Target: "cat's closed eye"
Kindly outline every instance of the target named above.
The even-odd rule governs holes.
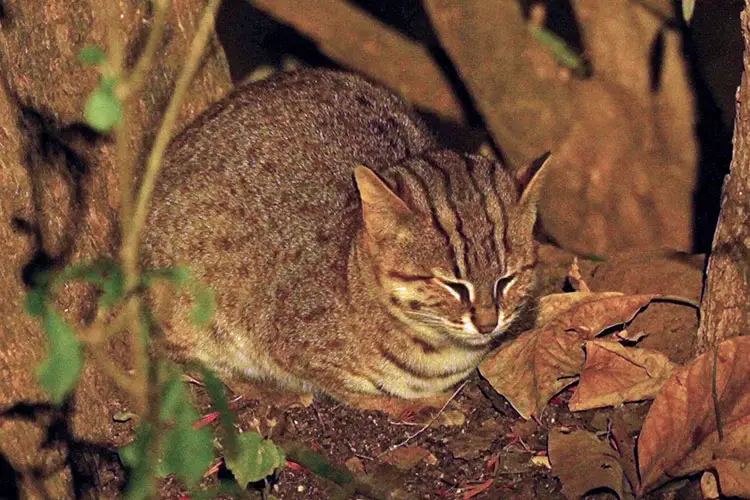
[[[495,297],[499,297],[504,295],[510,287],[515,281],[517,276],[513,274],[506,276],[501,278],[497,280],[495,284],[494,293]]]
[[[445,281],[441,280],[441,284],[450,290],[454,295],[457,299],[466,304],[471,303],[471,292],[467,284],[459,282],[453,282]]]

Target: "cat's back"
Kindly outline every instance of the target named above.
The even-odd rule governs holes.
[[[172,142],[169,148],[160,186],[163,192],[202,179],[219,177],[249,185],[257,185],[269,181],[286,185],[302,182],[324,185],[335,179],[351,180],[353,162],[362,162],[377,170],[409,156],[416,155],[433,146],[431,136],[401,100],[389,91],[375,85],[356,75],[326,70],[313,70],[279,74],[263,81],[241,85],[200,117]],[[294,184],[295,191],[303,196],[322,193]]]
[[[352,172],[355,165],[364,164],[376,171],[433,147],[433,138],[398,96],[353,74],[322,70],[279,74],[264,81],[242,85],[187,127],[168,147],[164,167],[156,188],[144,245],[149,265],[159,266],[189,263],[216,288],[225,288],[242,279],[255,279],[252,273],[265,272],[282,281],[286,279],[280,272],[301,274],[313,268],[341,262],[341,252],[356,228],[357,195]]]

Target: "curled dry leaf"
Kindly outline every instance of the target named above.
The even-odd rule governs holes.
[[[720,344],[717,350],[705,353],[681,369],[663,385],[645,420],[638,444],[638,454],[641,483],[638,489],[639,495],[647,492],[671,479],[710,469],[717,471],[721,493],[728,496],[750,497],[750,422],[750,336],[733,338]],[[718,412],[715,407],[712,395],[715,351],[717,360],[715,378]],[[716,422],[717,414],[721,423],[721,439]]]
[[[598,339],[586,342],[586,358],[577,390],[570,400],[569,407],[573,412],[608,406],[617,406],[625,402],[653,399],[678,366],[670,361],[667,356],[655,350],[623,347],[618,341]]]
[[[433,465],[437,464],[437,458],[427,449],[417,446],[407,446],[396,448],[386,453],[381,459],[385,462],[391,464],[402,470],[408,470],[423,462]]]
[[[608,443],[600,441],[594,434],[587,431],[576,431],[566,434],[557,429],[553,429],[549,434],[548,453],[552,468],[552,474],[561,480],[563,494],[569,499],[579,499],[592,490],[604,488],[614,491],[620,499],[626,498],[626,494],[630,494],[629,485],[626,481],[620,461],[620,456]]]
[[[704,472],[701,477],[700,484],[701,491],[702,495],[705,500],[716,500],[720,498],[717,479],[713,472]]]
[[[480,365],[480,372],[490,383],[496,391],[503,395],[523,418],[528,419],[533,414],[538,414],[552,396],[576,381],[584,361],[583,344],[608,328],[628,322],[656,296],[640,295],[627,296],[612,292],[594,294],[590,293],[576,292],[577,293],[549,295],[541,300],[538,327],[505,344],[493,355]]]
[[[608,292],[596,293],[578,291],[574,292],[550,294],[539,299],[538,308],[535,326],[540,327],[548,323],[554,318],[578,305],[595,300],[607,297],[620,297],[624,295],[619,292]]]
[[[586,293],[590,293],[591,291],[581,275],[577,257],[574,257],[568,271],[567,278],[573,288],[577,291]]]
[[[640,331],[632,333],[628,330],[623,330],[616,333],[615,336],[619,339],[623,341],[632,343],[636,343],[648,336],[648,332]]]

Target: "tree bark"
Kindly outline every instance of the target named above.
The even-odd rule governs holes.
[[[740,335],[750,334],[750,83],[747,78],[750,67],[750,0],[746,0],[745,11],[740,15],[745,48],[743,59],[744,69],[740,86],[737,93],[737,108],[733,140],[734,148],[730,171],[725,180],[722,192],[721,209],[707,269],[707,277],[701,304],[702,317],[698,333],[697,354],[703,352],[725,339]]]
[[[84,102],[97,83],[97,70],[79,64],[76,53],[88,44],[106,47],[108,25],[105,2],[82,0],[49,0],[42,2],[3,0],[0,7],[0,254],[0,315],[3,325],[0,355],[0,456],[4,465],[2,491],[17,491],[22,498],[72,498],[74,486],[86,496],[86,486],[100,488],[93,496],[116,497],[118,485],[105,482],[82,485],[80,473],[95,475],[102,449],[111,449],[129,436],[129,425],[113,423],[112,414],[128,410],[128,402],[109,380],[87,364],[68,417],[57,421],[55,435],[47,434],[59,414],[46,403],[46,396],[36,383],[36,368],[45,356],[46,339],[37,322],[23,313],[22,305],[31,269],[64,265],[114,253],[118,240],[119,184],[113,143],[83,127]],[[142,132],[147,143],[159,121],[198,24],[205,0],[173,1],[166,33],[156,58],[157,67],[150,74],[140,98],[132,103],[128,137],[131,152],[143,151]],[[182,126],[231,87],[227,64],[219,45],[214,41],[180,116]],[[123,44],[126,67],[134,64],[143,47],[151,25],[150,3],[137,0],[105,0],[114,3],[121,14],[117,26]],[[87,299],[72,288],[64,290],[61,306],[72,322],[81,323]],[[87,466],[87,471],[75,470],[71,464]]]

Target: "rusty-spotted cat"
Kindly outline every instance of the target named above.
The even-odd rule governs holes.
[[[208,110],[171,143],[156,191],[145,240],[145,266],[190,265],[199,279],[211,286],[217,295],[217,315],[209,330],[193,327],[185,313],[189,298],[161,302],[169,343],[184,357],[197,359],[220,371],[273,381],[293,390],[318,390],[342,399],[365,395],[389,395],[404,398],[428,397],[444,392],[468,376],[493,347],[505,338],[533,300],[536,247],[533,235],[539,186],[539,174],[521,191],[511,174],[496,161],[439,149],[432,136],[397,96],[352,74],[318,70],[283,74],[241,87]]]

